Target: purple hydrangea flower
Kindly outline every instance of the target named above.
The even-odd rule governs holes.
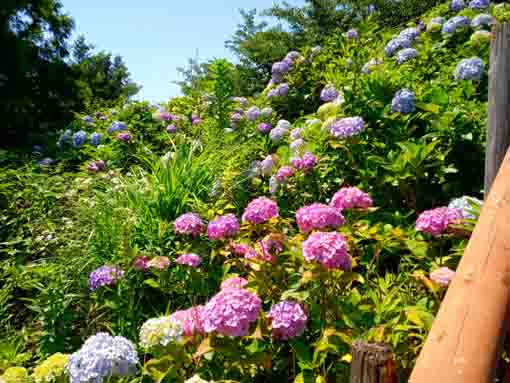
[[[460,28],[463,28],[470,27],[472,21],[468,18],[463,16],[456,16],[446,21],[443,25],[442,32],[446,34],[453,34],[457,32]]]
[[[396,51],[403,48],[410,48],[412,44],[412,41],[408,39],[400,37],[397,37],[388,42],[384,50],[385,54],[385,55],[390,57],[393,56]]]
[[[208,235],[210,239],[215,240],[220,240],[236,236],[239,232],[240,226],[238,221],[234,214],[228,214],[226,215],[220,216],[215,219],[208,224]]]
[[[124,271],[115,266],[102,266],[92,272],[89,276],[89,282],[88,280],[90,290],[95,291],[100,287],[113,285],[124,276]]]
[[[345,221],[344,217],[339,210],[333,207],[319,203],[314,203],[314,204],[303,207],[297,210],[296,215],[296,221],[300,230],[305,233],[307,233],[314,230],[330,228],[334,229],[343,225]]]
[[[360,209],[366,209],[373,206],[373,202],[369,195],[361,190],[355,187],[344,187],[339,190],[333,197],[329,205],[341,211],[345,209],[359,208]]]
[[[317,165],[318,161],[317,157],[313,154],[309,152],[303,153],[303,157],[296,159],[295,158],[292,162],[293,166],[297,169],[307,171],[312,169]]]
[[[438,269],[437,269],[430,273],[430,279],[441,286],[446,287],[447,287],[454,278],[456,274],[455,271],[452,270],[447,267],[442,267]]]
[[[177,127],[175,125],[171,124],[166,127],[166,131],[171,134],[176,133],[177,131]]]
[[[416,40],[419,36],[420,35],[420,31],[416,28],[412,27],[404,29],[400,32],[398,37],[412,41]]]
[[[269,132],[272,130],[272,126],[270,123],[266,123],[265,122],[258,124],[257,128],[259,132],[264,134]]]
[[[244,97],[232,97],[232,101],[236,102],[244,106],[246,106],[248,104],[248,100]]]
[[[87,138],[87,134],[85,131],[81,130],[77,132],[72,136],[72,143],[73,147],[78,148],[82,146],[86,142]]]
[[[239,277],[231,277],[222,282],[220,288],[221,290],[228,289],[241,289],[245,287],[248,283],[248,282],[245,278]]]
[[[495,21],[494,17],[488,14],[482,14],[478,15],[473,19],[471,24],[473,28],[480,29],[478,28],[482,28],[485,26],[490,26],[495,23]]]
[[[346,39],[349,40],[357,40],[359,39],[359,35],[357,30],[353,29],[349,29],[345,34]]]
[[[303,147],[305,143],[306,142],[302,139],[298,139],[296,140],[295,140],[290,143],[290,147],[294,152],[299,151],[299,149]]]
[[[87,124],[93,124],[95,122],[93,117],[87,115],[82,118],[82,121],[86,123]]]
[[[396,93],[392,101],[391,110],[394,112],[405,114],[413,113],[416,109],[416,97],[414,93],[408,89],[402,89]]]
[[[102,160],[91,161],[87,166],[87,170],[92,173],[96,173],[101,171],[105,169],[106,165],[104,161]]]
[[[284,97],[288,96],[289,92],[290,89],[288,84],[286,83],[284,83],[279,85],[274,89],[275,93],[275,96],[278,97]]]
[[[456,80],[480,80],[483,76],[485,72],[485,65],[482,59],[477,57],[471,57],[473,58],[464,59],[458,64],[455,70],[454,76]]]
[[[308,239],[303,242],[303,253],[304,257],[307,262],[315,262],[320,264],[327,269],[335,269],[350,270],[352,267],[352,260],[349,254],[349,249],[347,241],[341,233],[333,232],[315,232],[308,237]]]
[[[457,209],[453,209],[446,207],[440,207],[432,210],[428,210],[420,214],[416,222],[416,230],[428,233],[434,236],[437,236],[447,231],[449,225],[457,221],[462,219],[462,215],[461,211]]]
[[[289,130],[280,127],[276,127],[269,132],[269,136],[272,142],[278,143],[282,141],[289,132],[287,131]]]
[[[302,57],[300,53],[296,51],[292,51],[288,52],[285,58],[294,62],[298,60]]]
[[[360,133],[365,129],[365,124],[364,120],[360,117],[346,117],[348,118],[343,118],[339,120],[332,124],[330,131],[331,135],[336,138],[346,138],[351,137]]]
[[[464,0],[452,0],[449,7],[451,11],[457,12],[465,8],[465,4]]]
[[[228,288],[222,290],[217,294],[207,303],[203,309],[202,314],[204,330],[208,333],[215,332],[227,336],[246,336],[249,332],[250,325],[257,320],[261,309],[262,303],[259,297],[255,294],[244,289],[232,288]]]
[[[116,137],[117,140],[128,143],[131,139],[132,138],[130,133],[126,132],[121,132],[123,133],[119,133]]]
[[[265,223],[271,219],[279,216],[279,211],[278,206],[276,202],[266,197],[259,197],[249,203],[244,212],[242,216],[243,222],[248,222],[254,224],[260,224]]]
[[[273,158],[272,155],[268,155],[264,160],[260,162],[259,169],[259,171],[260,175],[267,176],[271,175],[275,163]]]
[[[198,214],[194,213],[186,213],[177,218],[175,222],[175,231],[180,234],[190,235],[197,236],[204,230],[205,226],[202,220]]]
[[[254,106],[253,106],[249,108],[246,113],[246,116],[249,121],[255,121],[260,117],[261,113],[260,109],[258,107]]]
[[[474,9],[485,9],[489,7],[490,5],[490,0],[471,0],[469,3],[469,8]]]
[[[302,335],[305,329],[308,318],[302,307],[299,303],[287,300],[278,303],[272,306],[267,316],[271,319],[272,334],[275,339],[282,340],[287,340]]]
[[[69,377],[70,383],[102,383],[110,377],[129,377],[136,373],[139,361],[135,346],[130,341],[123,337],[119,336],[114,337],[106,333],[99,333],[88,338],[79,350],[71,355],[66,366],[66,372]]]
[[[272,67],[272,74],[274,78],[280,78],[288,73],[290,69],[289,65],[286,61],[283,61],[279,62],[275,62]]]
[[[418,57],[418,52],[416,49],[412,48],[407,48],[402,50],[397,53],[397,62],[399,65],[410,60],[414,59]]]
[[[202,122],[201,118],[197,115],[192,115],[192,117],[191,122],[193,126],[195,126],[201,123]]]
[[[280,183],[281,183],[285,182],[288,178],[292,177],[295,173],[294,169],[292,167],[288,166],[284,166],[279,169],[275,175],[275,180]]]
[[[290,139],[294,141],[295,140],[303,138],[304,130],[303,128],[296,128],[292,130],[291,129],[290,135]]]
[[[328,102],[332,101],[338,97],[339,93],[335,86],[330,84],[331,85],[326,85],[322,90],[320,96],[321,101],[326,102]]]
[[[101,133],[93,132],[95,133],[91,134],[89,141],[90,141],[90,144],[94,146],[98,146],[100,143],[103,136]]]
[[[196,254],[192,253],[186,253],[188,254],[183,254],[178,257],[175,262],[182,265],[186,265],[191,267],[196,268],[200,265],[202,261],[200,256]]]

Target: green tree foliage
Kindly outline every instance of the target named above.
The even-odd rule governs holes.
[[[227,60],[221,59],[220,60],[216,60],[211,63],[209,68],[211,74],[213,85],[213,98],[210,109],[211,114],[216,120],[220,128],[224,129],[229,127],[229,114],[232,104],[231,98],[233,95],[234,86],[233,75],[233,66]]]

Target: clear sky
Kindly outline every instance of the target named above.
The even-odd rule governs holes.
[[[110,51],[123,57],[135,81],[144,87],[138,97],[152,101],[164,101],[171,97],[179,94],[179,87],[170,82],[179,79],[177,68],[186,65],[188,57],[195,57],[198,49],[198,56],[201,61],[217,57],[226,57],[234,59],[232,54],[224,47],[224,41],[228,40],[241,20],[238,10],[255,8],[259,10],[267,8],[279,0],[117,0],[62,0],[65,11],[73,17],[76,24],[75,35],[83,33],[89,43],[93,43],[97,50]],[[302,0],[291,0],[291,4],[302,3]]]

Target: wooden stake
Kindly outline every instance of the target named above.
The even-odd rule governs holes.
[[[369,343],[361,341],[355,341],[352,346],[351,382],[352,383],[397,383],[396,366],[394,355],[392,349],[388,345],[380,343]]]

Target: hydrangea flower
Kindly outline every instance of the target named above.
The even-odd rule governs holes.
[[[166,127],[166,132],[171,133],[169,134],[173,134],[177,132],[177,127],[175,125],[171,124]]]
[[[148,264],[149,268],[151,268],[159,270],[166,270],[169,266],[171,262],[169,258],[164,256],[156,256],[150,260]]]
[[[180,234],[190,235],[197,236],[204,230],[205,226],[201,218],[198,214],[194,213],[187,213],[180,216],[176,219],[174,227],[176,232]]]
[[[267,176],[271,175],[275,163],[272,155],[268,155],[264,160],[260,162],[259,169],[259,174],[263,176]]]
[[[103,136],[101,133],[93,132],[95,133],[92,133],[89,139],[90,144],[94,146],[98,146],[100,143]]]
[[[305,233],[307,233],[313,230],[332,228],[337,228],[343,225],[345,221],[344,217],[339,210],[333,207],[319,203],[315,203],[298,209],[296,213],[296,221],[300,230]]]
[[[427,25],[427,28],[426,28],[429,33],[435,33],[441,31],[443,25],[445,21],[446,20],[442,17],[433,17],[435,18],[431,19]]]
[[[416,230],[428,233],[434,236],[437,236],[447,231],[448,227],[453,223],[462,219],[462,214],[459,210],[446,207],[440,207],[432,210],[428,210],[420,214],[416,222]]]
[[[275,128],[274,128],[269,132],[269,136],[272,142],[273,141],[274,143],[278,143],[282,141],[288,133],[289,133],[287,129],[277,127]]]
[[[406,114],[413,113],[416,109],[416,97],[414,93],[408,89],[402,89],[396,93],[392,101],[391,110],[395,112]]]
[[[218,217],[209,223],[208,228],[208,235],[210,239],[216,240],[220,240],[236,236],[239,232],[240,226],[238,221],[234,214],[228,214]]]
[[[77,132],[72,136],[72,143],[73,147],[78,148],[82,146],[86,142],[87,138],[87,134],[85,131],[81,130]]]
[[[249,121],[256,121],[260,116],[261,112],[259,108],[255,106],[253,106],[249,108],[246,113],[246,116]]]
[[[361,70],[363,74],[370,74],[376,66],[381,65],[383,61],[382,60],[377,58],[373,58],[363,66]]]
[[[275,217],[279,217],[279,211],[277,203],[270,199],[266,197],[259,197],[250,202],[243,213],[242,220],[253,224],[261,224],[266,222]]]
[[[286,83],[282,83],[275,88],[271,90],[268,94],[268,98],[279,97],[286,97],[288,94],[290,90],[290,88],[288,84]]]
[[[340,233],[334,232],[313,232],[303,243],[303,254],[306,261],[319,263],[327,269],[337,269],[350,270],[352,267],[352,260],[349,254],[349,250],[347,241]]]
[[[456,273],[452,270],[447,267],[442,267],[440,268],[435,270],[430,273],[430,279],[436,283],[444,287],[447,287],[453,279],[454,278]]]
[[[480,14],[475,17],[472,21],[471,25],[472,27],[477,29],[482,28],[485,26],[489,26],[490,27],[495,21],[494,17],[488,14]]]
[[[256,321],[261,310],[261,299],[255,294],[243,289],[224,289],[214,296],[211,299],[205,306],[202,312],[204,328],[206,333],[215,332],[228,336],[244,336],[248,335],[251,323]]]
[[[360,209],[366,209],[373,206],[373,202],[369,195],[361,190],[355,187],[344,187],[339,190],[333,197],[329,205],[341,211],[345,209],[359,208]]]
[[[272,66],[272,74],[273,78],[280,78],[282,77],[288,73],[290,69],[288,62],[284,61],[280,61],[282,62],[275,62]]]
[[[460,28],[463,28],[470,27],[472,21],[468,18],[463,16],[456,16],[452,18],[446,21],[447,22],[443,24],[442,32],[446,34],[453,34],[457,32]]]
[[[397,63],[400,65],[410,60],[414,59],[418,57],[418,52],[416,49],[412,48],[407,48],[402,50],[397,53]]]
[[[302,307],[299,303],[289,300],[285,300],[272,306],[267,316],[271,321],[272,334],[275,339],[286,340],[302,335],[305,329],[308,318]]]
[[[261,110],[261,112],[262,116],[270,118],[273,112],[273,109],[270,107],[266,107]]]
[[[292,141],[303,138],[304,130],[305,129],[299,128],[295,128],[291,130],[290,134],[290,138]]]
[[[256,249],[250,250],[245,252],[244,257],[245,259],[253,261],[262,261],[272,263],[276,262],[275,256],[279,254],[283,249],[282,244],[278,241],[274,240],[270,238],[266,238],[256,243]]]
[[[281,120],[278,121],[276,127],[279,128],[287,130],[290,130],[292,127],[291,123],[289,121],[281,119]]]
[[[457,12],[461,10],[466,7],[464,0],[452,0],[449,7],[451,11]]]
[[[304,146],[305,142],[304,140],[300,138],[295,140],[290,143],[290,148],[295,152],[297,151]]]
[[[202,261],[200,256],[196,254],[190,253],[186,254],[183,254],[177,258],[175,262],[182,265],[186,265],[191,267],[196,268],[200,265]]]
[[[293,168],[289,166],[284,166],[279,169],[275,175],[275,179],[280,183],[284,182],[289,178],[293,176],[294,176],[295,172]]]
[[[82,117],[82,121],[86,123],[87,124],[93,124],[95,122],[93,117],[87,115],[87,116]]]
[[[416,40],[419,36],[420,35],[420,31],[416,28],[412,27],[404,29],[400,32],[398,37],[412,41]]]
[[[343,118],[333,123],[330,128],[330,132],[333,137],[338,138],[346,138],[351,137],[360,133],[365,129],[365,124],[364,120],[360,117],[346,117],[348,118]]]
[[[326,102],[328,102],[332,101],[338,97],[339,93],[335,86],[330,84],[331,85],[326,85],[322,90],[320,96],[321,101]]]
[[[385,55],[389,57],[393,56],[396,51],[403,48],[410,48],[412,44],[412,41],[408,39],[400,37],[398,37],[389,41],[384,50]]]
[[[138,271],[145,271],[149,270],[150,266],[150,258],[147,256],[139,256],[138,258],[137,256],[133,262],[133,268]]]
[[[63,133],[59,139],[58,143],[58,146],[61,146],[62,144],[66,144],[70,142],[73,132],[69,129]]]
[[[123,123],[118,121],[114,121],[111,125],[107,132],[110,134],[119,131],[123,131],[128,129],[127,125]]]
[[[476,198],[467,196],[465,196],[452,200],[448,206],[448,208],[452,209],[456,209],[460,211],[464,219],[476,219],[476,215],[474,213],[473,208],[473,204],[478,206],[482,206],[483,202]]]
[[[99,287],[115,285],[124,275],[124,271],[115,266],[102,266],[90,273],[88,282],[90,290],[94,291],[98,289]]]
[[[357,30],[353,29],[349,29],[345,34],[346,39],[349,40],[357,40],[359,39],[359,35]]]
[[[244,97],[232,97],[232,101],[236,102],[244,106],[248,105],[248,100]]]
[[[184,382],[185,383],[214,383],[203,379],[198,375],[196,374]]]
[[[117,140],[128,143],[131,139],[131,137],[130,133],[124,132],[122,133],[120,133],[116,136]]]
[[[31,383],[31,380],[26,369],[22,367],[9,367],[4,371],[3,375],[0,375],[0,383]]]
[[[65,354],[59,353],[55,353],[49,357],[39,365],[35,367],[32,376],[33,380],[37,383],[50,383],[58,380],[64,377],[65,372],[65,368],[68,363],[70,356]]]
[[[302,58],[301,54],[299,52],[295,51],[292,51],[288,52],[285,58],[285,59],[290,60],[294,62]]]
[[[66,371],[69,376],[70,383],[101,383],[111,377],[126,377],[135,375],[139,361],[135,347],[130,341],[123,337],[119,336],[114,337],[106,333],[98,333],[88,338],[79,350],[71,355],[68,363],[66,367]]]
[[[264,134],[270,132],[272,129],[272,125],[269,123],[267,123],[263,122],[258,125],[257,128],[259,132]]]
[[[489,43],[491,39],[491,32],[483,30],[480,30],[475,32],[471,35],[470,40],[473,45],[479,45],[483,43]]]
[[[101,171],[105,169],[106,165],[104,161],[102,160],[91,161],[87,166],[87,171],[89,171],[91,173],[96,173]]]
[[[318,161],[316,156],[309,152],[305,152],[302,158],[295,158],[291,160],[292,165],[297,169],[307,171],[312,169],[316,166]]]
[[[182,324],[177,320],[169,316],[162,316],[164,317],[152,318],[146,321],[142,326],[140,330],[140,345],[145,349],[149,349],[160,346],[164,347],[172,343],[179,343],[182,341],[184,332]]]
[[[174,321],[180,324],[183,330],[184,335],[190,337],[195,335],[199,335],[204,334],[202,315],[203,306],[199,305],[198,306],[194,306],[186,310],[181,310],[175,312],[169,317]]]
[[[477,57],[471,57],[473,58],[462,59],[457,66],[454,73],[454,76],[457,81],[462,80],[481,80],[485,72],[485,65],[482,59]]]
[[[233,243],[232,245],[231,243],[232,252],[238,255],[241,255],[247,258],[252,257],[256,257],[257,253],[255,249],[254,249],[248,245],[243,243]]]
[[[490,5],[490,0],[471,0],[469,3],[469,8],[474,9],[485,9],[489,7]]]
[[[50,158],[51,157],[46,157],[39,161],[38,160],[38,165],[43,166],[50,166],[55,162],[54,159]]]
[[[236,276],[237,277],[232,277],[227,279],[222,282],[220,286],[221,290],[228,289],[241,289],[245,287],[248,283],[248,281],[244,278]]]

